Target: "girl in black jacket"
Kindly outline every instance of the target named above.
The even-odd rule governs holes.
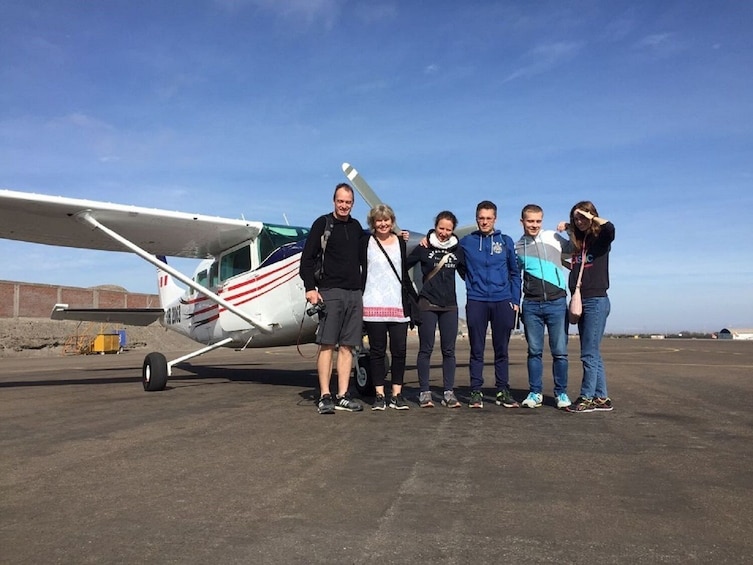
[[[418,329],[420,344],[417,360],[417,368],[420,386],[419,404],[427,408],[434,406],[429,385],[430,373],[430,360],[434,347],[436,327],[440,332],[440,343],[443,361],[443,391],[442,404],[450,408],[458,408],[460,404],[454,394],[454,385],[456,364],[455,345],[458,329],[458,311],[456,293],[455,274],[458,263],[462,258],[462,250],[458,244],[458,239],[453,232],[457,224],[457,217],[451,211],[441,211],[435,219],[435,227],[427,235],[428,247],[418,246],[412,251],[407,260],[408,269],[420,263],[423,276],[423,285],[419,294],[419,305],[421,312],[421,323]]]

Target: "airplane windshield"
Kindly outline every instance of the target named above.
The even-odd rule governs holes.
[[[257,239],[259,247],[259,255],[262,263],[276,250],[285,245],[305,240],[310,232],[309,228],[292,226],[269,224],[265,224]]]

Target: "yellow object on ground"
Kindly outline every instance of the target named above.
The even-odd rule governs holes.
[[[92,340],[91,353],[117,353],[120,349],[120,336],[117,334],[99,334]]]

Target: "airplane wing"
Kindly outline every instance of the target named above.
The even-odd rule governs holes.
[[[101,202],[0,189],[0,238],[43,244],[111,251],[127,251],[127,249],[106,235],[77,219],[81,214],[87,214],[150,253],[157,255],[191,258],[207,258],[244,241],[256,238],[264,223]]]
[[[67,304],[56,304],[53,309],[50,319],[57,320],[71,320],[106,323],[117,323],[134,326],[147,326],[159,319],[164,314],[164,310],[160,308],[141,308],[107,309],[69,308]]]

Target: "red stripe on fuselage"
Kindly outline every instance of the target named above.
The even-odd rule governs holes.
[[[254,299],[264,295],[295,278],[298,274],[297,264],[301,261],[299,257],[274,269],[239,283],[218,290],[217,294],[235,306],[246,304]],[[205,323],[216,319],[219,313],[226,311],[226,309],[213,302],[204,308],[194,310],[193,315],[194,317],[211,312],[215,315],[210,318],[199,320],[194,319],[194,323]],[[185,302],[189,305],[194,305],[196,309],[199,303],[205,301],[212,301],[207,296],[201,295],[194,299]],[[277,277],[261,284],[257,283],[270,277]],[[219,308],[217,315],[213,311]],[[247,296],[253,293],[257,293],[252,296]],[[249,274],[254,272],[249,270]]]

